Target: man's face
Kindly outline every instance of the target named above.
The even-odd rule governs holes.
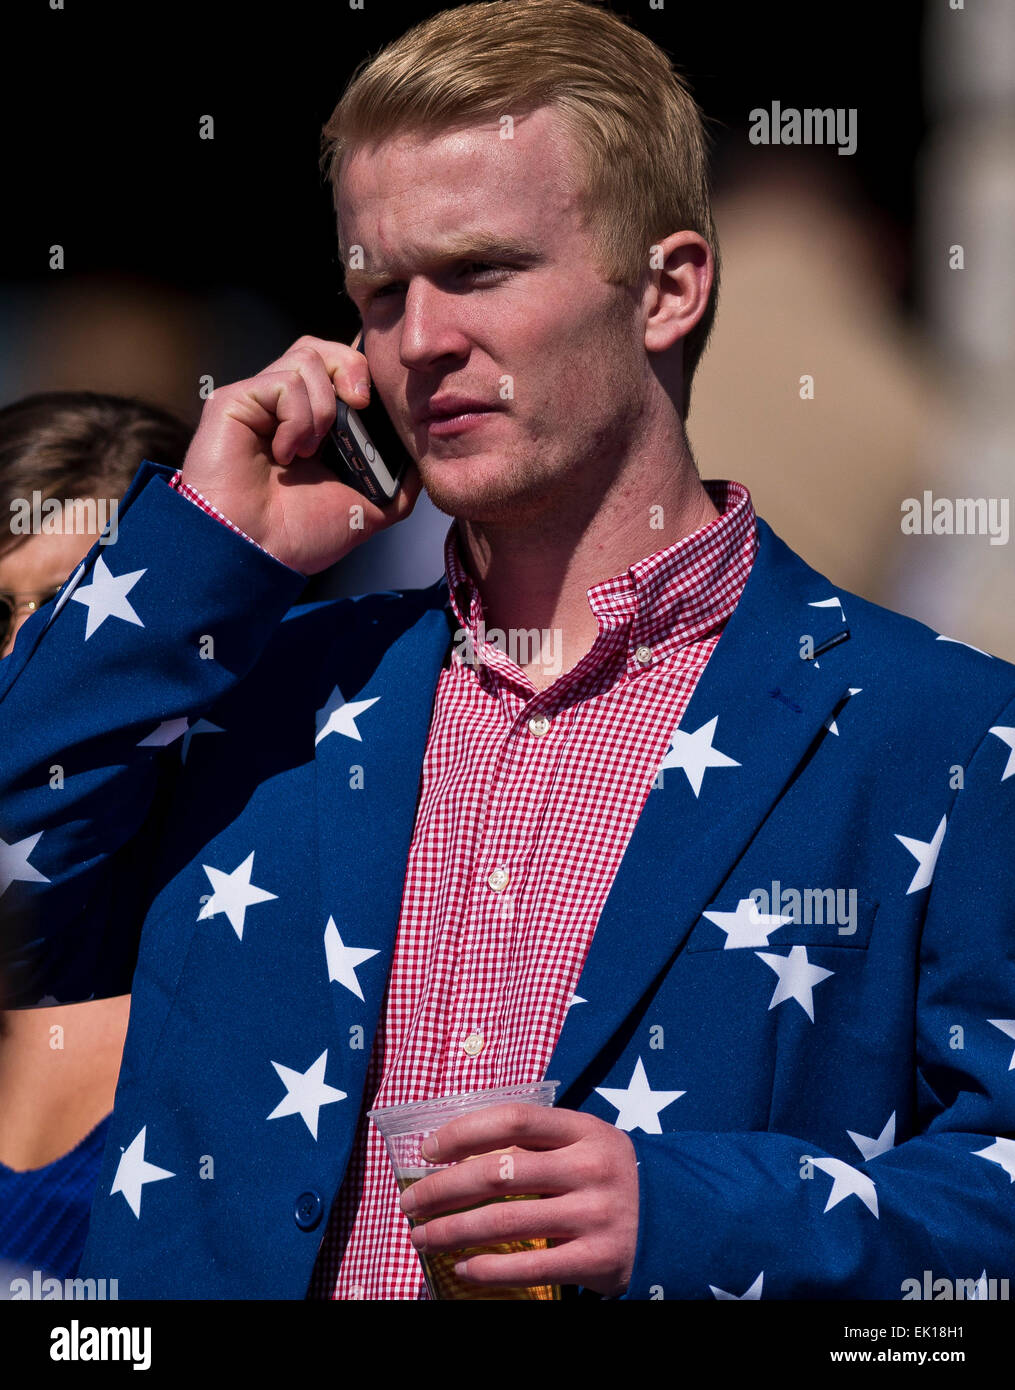
[[[372,152],[360,147],[349,156],[342,174],[339,211],[345,248],[363,247],[366,278],[347,266],[347,286],[361,313],[373,380],[401,435],[407,440],[433,504],[451,516],[509,525],[551,514],[569,499],[600,497],[630,447],[645,388],[645,354],[637,293],[604,282],[593,242],[580,225],[575,190],[579,169],[570,137],[556,112],[543,108],[514,123],[513,139],[501,138],[501,122],[485,123],[427,138],[407,134],[389,139]],[[487,408],[439,420],[420,418],[430,409],[456,410],[454,395]]]

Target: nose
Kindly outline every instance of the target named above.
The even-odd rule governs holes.
[[[400,341],[400,361],[406,369],[425,370],[441,359],[468,357],[469,341],[461,322],[462,297],[446,293],[421,276],[411,281],[406,292]]]

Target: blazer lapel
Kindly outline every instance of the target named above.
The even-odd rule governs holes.
[[[714,898],[758,827],[848,691],[848,678],[834,648],[849,635],[831,583],[809,568],[759,519],[759,550],[742,595],[700,679],[679,727],[694,743],[678,741],[676,765],[664,768],[661,785],[650,791],[599,920],[576,992],[587,1002],[572,1006],[545,1075],[561,1082],[558,1104],[613,1036],[621,1031],[654,981],[667,969],[706,905]],[[801,659],[801,647],[809,634],[818,660]],[[719,760],[709,747],[739,765]]]
[[[317,711],[316,776],[317,826],[322,938],[328,921],[333,919],[341,946],[330,929],[329,968],[336,949],[377,952],[357,968],[356,980],[364,995],[359,1007],[347,988],[334,987],[335,1012],[344,1031],[352,1020],[364,1024],[364,1046],[353,1055],[365,1067],[387,980],[399,920],[406,864],[414,827],[421,773],[438,679],[450,641],[447,615],[442,605],[446,586],[441,580],[423,593],[425,606],[392,641],[392,618],[402,621],[401,601],[374,595],[357,600],[365,604],[382,603],[371,642],[371,625],[362,621],[348,637],[348,659],[337,665],[324,705]],[[334,731],[323,732],[330,717]]]

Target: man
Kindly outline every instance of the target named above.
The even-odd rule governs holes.
[[[612,1298],[901,1297],[907,1277],[1003,1274],[1015,1254],[1012,946],[1015,670],[834,588],[755,519],[745,488],[698,479],[684,431],[691,379],[715,305],[716,263],[699,116],[659,50],[602,10],[541,0],[448,11],[398,41],[358,77],[328,125],[339,229],[366,352],[311,338],[209,401],[180,476],[146,460],[120,512],[118,542],[24,628],[0,685],[6,739],[3,816],[6,891],[27,920],[19,997],[123,989],[140,925],[130,1029],[83,1275],[118,1277],[121,1296],[412,1298],[421,1282],[414,1255],[543,1237],[551,1248],[467,1257],[460,1272],[481,1293],[553,1283]],[[292,609],[304,580],[410,510],[421,486],[452,516],[444,578],[429,589]],[[446,1166],[398,1197],[367,1107],[545,1077],[560,1082],[556,1108],[494,1107],[444,1126],[429,1157]],[[331,476],[318,454],[336,399],[362,404],[368,373],[416,462],[390,513],[372,507]],[[536,658],[518,640],[542,631]]]

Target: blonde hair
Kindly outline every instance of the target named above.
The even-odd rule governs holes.
[[[526,114],[544,105],[559,111],[579,153],[583,178],[579,204],[584,224],[598,249],[601,272],[609,283],[636,286],[649,266],[650,247],[674,231],[690,229],[702,236],[714,254],[714,279],[704,315],[683,340],[683,415],[686,419],[693,375],[710,335],[718,297],[720,256],[710,203],[704,118],[680,76],[659,46],[610,12],[579,0],[489,0],[439,12],[360,64],[322,132],[322,155],[337,211],[342,163],[351,150],[408,131],[430,134],[483,117]]]

